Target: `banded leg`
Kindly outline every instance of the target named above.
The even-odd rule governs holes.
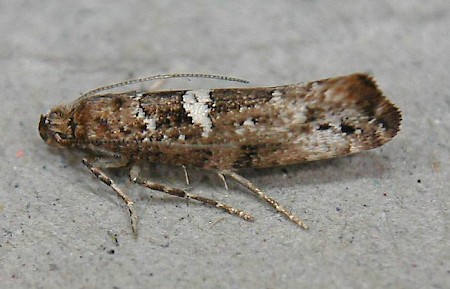
[[[215,207],[223,210],[231,214],[236,215],[245,220],[249,221],[253,221],[254,219],[252,216],[242,211],[231,206],[212,199],[189,193],[181,189],[175,188],[161,184],[145,180],[142,180],[138,177],[139,173],[139,169],[133,166],[130,172],[130,180],[135,183],[141,185],[150,189],[162,192],[170,195],[179,197],[198,201]]]
[[[94,175],[104,183],[113,189],[120,198],[124,201],[128,208],[132,230],[135,236],[137,236],[137,222],[138,218],[133,206],[134,204],[132,200],[115,184],[113,180],[100,170],[100,168],[93,166],[91,162],[87,158],[83,158],[82,162]]]
[[[299,226],[304,229],[308,229],[308,226],[304,222],[289,211],[280,204],[275,200],[267,195],[263,192],[251,182],[245,178],[238,174],[232,171],[227,170],[221,171],[218,173],[230,177],[242,185],[246,187],[257,196],[265,201],[275,208],[278,212],[286,216],[290,220],[297,224]]]

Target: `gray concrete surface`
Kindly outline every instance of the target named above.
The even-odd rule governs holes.
[[[450,82],[450,2],[445,1],[154,1],[4,1],[0,2],[0,85],[1,89],[0,122],[0,288],[450,288],[449,180]],[[252,213],[257,221],[249,223],[215,209],[141,189],[128,183],[125,171],[113,174],[119,184],[136,200],[140,219],[138,240],[133,239],[124,207],[111,190],[91,176],[76,158],[50,150],[36,133],[39,115],[55,105],[73,100],[81,93],[98,86],[136,76],[175,72],[207,72],[243,77],[258,85],[284,84],[350,73],[357,71],[371,72],[389,97],[402,109],[404,116],[402,131],[393,141],[379,149],[344,158],[283,168],[243,171],[244,175],[308,222],[311,230],[303,232],[236,184],[227,192],[216,176],[193,170],[192,192],[216,198]],[[156,169],[155,180],[184,187],[180,168]],[[178,81],[168,83],[169,87],[195,85],[213,87],[226,84],[207,81]]]

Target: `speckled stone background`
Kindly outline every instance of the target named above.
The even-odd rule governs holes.
[[[450,1],[440,1],[233,1],[8,1],[0,2],[0,99],[0,159],[0,287],[5,288],[448,288],[450,281],[449,180],[450,132]],[[242,171],[245,176],[306,220],[312,229],[302,231],[236,184],[227,192],[216,176],[196,170],[191,171],[191,192],[216,198],[252,213],[257,221],[249,223],[209,207],[138,188],[127,181],[126,170],[111,174],[136,201],[140,219],[138,240],[132,237],[125,208],[110,189],[98,181],[73,157],[50,150],[36,132],[39,116],[55,105],[73,100],[81,93],[97,86],[138,76],[176,72],[208,72],[242,77],[257,85],[287,84],[355,72],[372,72],[386,93],[402,110],[404,115],[402,130],[396,138],[382,148],[345,158],[282,168]],[[181,168],[154,168],[150,169],[152,179],[181,187],[185,186]],[[182,80],[167,83],[166,87],[202,86],[207,87],[231,85],[223,82]]]

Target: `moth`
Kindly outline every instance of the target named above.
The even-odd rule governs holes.
[[[45,115],[41,115],[38,129],[41,137],[47,144],[61,148],[79,150],[85,153],[82,163],[101,181],[112,188],[128,207],[133,233],[137,233],[138,218],[133,207],[134,203],[102,169],[129,167],[131,182],[171,195],[203,202],[250,221],[254,219],[250,214],[218,201],[190,193],[181,189],[143,179],[139,176],[142,166],[149,163],[201,168],[218,174],[226,184],[225,177],[231,178],[268,203],[277,211],[306,230],[308,226],[299,218],[236,171],[243,168],[262,168],[282,166],[343,156],[378,147],[392,139],[399,131],[401,116],[399,109],[385,97],[371,76],[359,73],[296,84],[279,86],[186,90],[134,91],[99,94],[100,91],[146,81],[179,77],[200,77],[245,82],[235,78],[206,74],[168,74],[136,79],[97,88],[85,94],[70,104],[56,106]]]

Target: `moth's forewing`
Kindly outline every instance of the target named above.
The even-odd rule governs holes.
[[[251,167],[266,167],[290,164],[341,156],[377,147],[389,141],[398,132],[401,119],[401,113],[381,92],[371,77],[364,74],[353,74],[345,76],[285,86],[185,91],[161,91],[140,93],[132,92],[91,96],[75,102],[72,106],[71,127],[75,146],[96,153],[108,151],[135,159],[145,160],[149,162],[196,166],[209,169],[225,169]]]

